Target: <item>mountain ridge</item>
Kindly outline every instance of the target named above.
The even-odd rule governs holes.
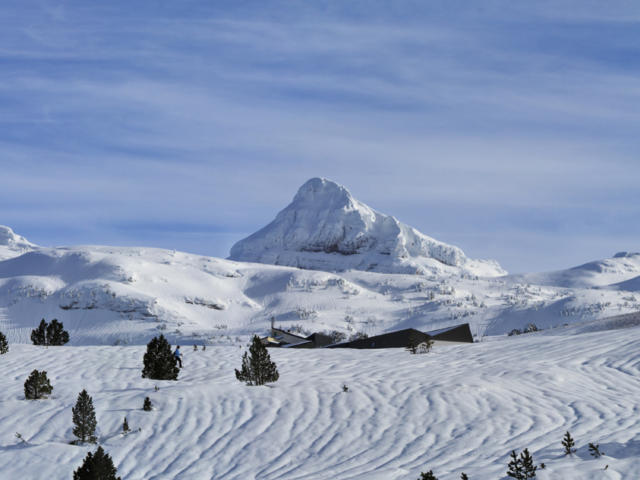
[[[433,273],[466,274],[484,276],[499,276],[507,274],[495,260],[470,260],[460,248],[438,241],[399,221],[395,217],[381,213],[354,198],[345,187],[325,178],[316,177],[309,180],[301,186],[290,204],[280,211],[272,222],[246,238],[236,243],[231,249],[229,259],[233,260],[291,266],[315,270],[340,271],[352,269],[385,273]]]

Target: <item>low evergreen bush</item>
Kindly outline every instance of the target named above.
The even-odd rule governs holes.
[[[7,339],[5,335],[1,332],[0,333],[0,354],[4,354],[8,353],[9,349],[9,347]]]
[[[39,399],[44,398],[51,393],[53,389],[47,376],[46,371],[33,370],[24,385],[25,399]]]

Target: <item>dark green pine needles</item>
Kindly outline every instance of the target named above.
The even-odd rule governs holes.
[[[55,346],[60,346],[69,342],[69,334],[64,329],[63,323],[58,321],[57,319],[53,319],[49,325],[43,318],[38,327],[31,332],[31,340],[34,345]]]
[[[564,450],[564,454],[566,455],[570,455],[574,453],[575,451],[575,443],[572,437],[571,436],[569,431],[568,430],[563,438],[562,443]]]
[[[518,457],[515,451],[512,451],[510,456],[511,460],[508,465],[507,475],[518,480],[528,480],[536,477],[537,466],[534,465],[533,458],[526,447],[523,452],[520,453],[520,457]]]
[[[96,443],[96,438],[94,434],[97,426],[97,422],[91,396],[83,389],[78,396],[76,404],[72,409],[72,419],[75,426],[73,429],[73,433],[81,443],[87,441],[91,443]]]
[[[25,382],[24,387],[25,398],[33,400],[43,398],[51,393],[53,389],[47,376],[46,371],[33,370],[28,378]]]
[[[263,345],[258,336],[254,335],[251,345],[249,349],[249,353],[245,352],[243,356],[241,370],[235,370],[236,378],[240,381],[246,382],[247,385],[263,385],[267,383],[278,381],[279,375],[275,363],[271,361],[267,348]]]
[[[110,456],[103,451],[102,447],[98,447],[95,453],[89,452],[85,458],[83,464],[73,473],[73,480],[121,480],[121,477],[116,477],[117,471]]]
[[[144,367],[142,371],[142,377],[159,380],[177,380],[179,369],[176,358],[171,351],[171,347],[163,335],[158,336],[160,337],[155,337],[148,343],[146,352],[143,359]]]
[[[0,333],[0,354],[4,354],[8,353],[9,349],[9,347],[6,336],[1,332]]]

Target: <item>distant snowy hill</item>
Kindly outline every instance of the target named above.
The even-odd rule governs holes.
[[[324,178],[312,178],[301,187],[290,204],[276,216],[275,220],[265,227],[232,247],[230,259],[238,261],[255,262],[327,271],[342,271],[351,269],[389,273],[423,274],[428,273],[463,273],[482,276],[497,276],[507,274],[495,261],[473,260],[466,257],[461,249],[433,239],[389,216],[376,211],[355,199],[345,187]]]
[[[570,269],[544,273],[533,273],[512,277],[518,281],[543,285],[547,285],[571,288],[578,288],[601,287],[623,282],[631,281],[640,275],[640,253],[619,252],[611,258],[590,262]]]

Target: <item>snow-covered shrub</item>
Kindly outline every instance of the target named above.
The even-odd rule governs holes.
[[[346,334],[340,331],[336,330],[333,330],[325,333],[332,339],[332,343],[338,343],[342,342],[346,340],[347,336]]]
[[[416,333],[412,333],[409,337],[408,344],[406,348],[410,353],[415,354],[419,354],[428,353],[432,347],[433,343],[433,340],[429,338],[425,339],[420,335]]]
[[[151,411],[153,407],[152,408],[152,403],[149,397],[145,397],[143,404],[143,411]]]
[[[155,337],[148,343],[146,352],[143,359],[144,367],[142,371],[142,377],[159,380],[177,380],[178,374],[180,369],[177,365],[177,359],[171,351],[171,347],[163,335],[158,336],[160,337]]]
[[[317,310],[312,309],[308,309],[301,307],[297,307],[296,312],[297,316],[302,320],[309,320],[317,318],[318,314]]]
[[[530,333],[539,331],[538,327],[533,323],[529,323],[526,328],[525,327],[524,333]]]
[[[88,395],[87,391],[83,389],[78,396],[76,404],[72,409],[72,419],[75,426],[73,429],[73,433],[81,443],[87,441],[91,443],[96,443],[96,438],[94,434],[97,426],[97,422],[91,396]]]
[[[368,338],[368,334],[364,332],[360,331],[358,331],[349,336],[349,341],[353,341],[357,340],[364,339]]]
[[[47,376],[46,371],[33,370],[24,385],[25,399],[38,399],[43,398],[51,393],[53,389]]]
[[[251,345],[249,349],[249,355],[246,351],[243,356],[241,370],[235,370],[236,378],[240,381],[244,382],[248,385],[263,385],[267,383],[278,381],[279,374],[275,363],[271,361],[267,348],[263,345],[258,336],[254,335]]]
[[[518,329],[512,329],[508,334],[508,336],[511,336],[518,335],[522,334],[522,331]]]
[[[73,480],[94,480],[98,479],[103,480],[121,480],[121,477],[116,477],[117,471],[110,456],[103,451],[102,447],[100,447],[92,454],[90,451],[85,458],[83,464],[73,473]]]

